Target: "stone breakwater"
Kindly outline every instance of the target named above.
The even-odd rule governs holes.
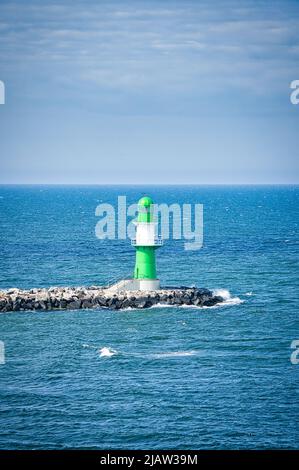
[[[212,306],[225,300],[222,297],[214,295],[210,290],[202,288],[172,288],[162,289],[158,291],[126,291],[114,293],[108,288],[92,286],[90,287],[54,287],[28,290],[12,289],[0,291],[0,312],[35,310],[73,310],[77,309],[106,308],[118,310],[128,308],[148,308],[157,304],[161,304],[179,306],[179,305]]]

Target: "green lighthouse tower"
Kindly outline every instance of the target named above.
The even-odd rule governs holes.
[[[156,269],[155,251],[163,244],[161,237],[156,237],[156,227],[157,223],[154,220],[154,213],[153,215],[154,203],[150,197],[146,196],[140,199],[138,203],[138,215],[136,223],[136,238],[132,242],[136,249],[136,260],[134,274],[134,279],[136,284],[139,284],[139,290],[155,290],[160,288],[160,282],[157,278]]]

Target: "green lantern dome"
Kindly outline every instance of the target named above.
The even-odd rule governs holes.
[[[145,196],[141,198],[138,202],[138,206],[142,206],[147,208],[149,207],[153,204],[154,204],[153,200],[148,196]]]
[[[153,220],[153,207],[154,203],[151,197],[147,196],[143,196],[138,202],[138,222],[152,222]]]

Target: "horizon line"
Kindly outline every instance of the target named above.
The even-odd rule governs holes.
[[[271,183],[207,183],[145,183],[87,183],[47,183],[43,182],[37,183],[0,183],[0,187],[3,186],[139,186],[202,186],[298,186],[299,182],[295,182],[283,183],[279,182]]]

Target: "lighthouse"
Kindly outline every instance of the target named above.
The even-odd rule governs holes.
[[[138,286],[136,290],[156,290],[160,288],[160,282],[157,278],[155,252],[163,243],[162,238],[156,235],[157,222],[154,219],[154,202],[149,196],[143,196],[138,203],[138,216],[135,222],[136,228],[136,238],[131,241],[136,250],[136,259],[134,273],[134,281],[137,287]]]
[[[156,251],[163,243],[162,238],[157,235],[157,223],[154,219],[154,201],[148,196],[143,196],[138,203],[138,213],[137,218],[133,222],[135,226],[135,237],[130,241],[136,250],[136,257],[134,273],[133,277],[119,280],[107,289],[112,293],[116,293],[128,291],[154,291],[160,289],[160,282],[157,277],[156,268],[156,262],[155,255]]]

